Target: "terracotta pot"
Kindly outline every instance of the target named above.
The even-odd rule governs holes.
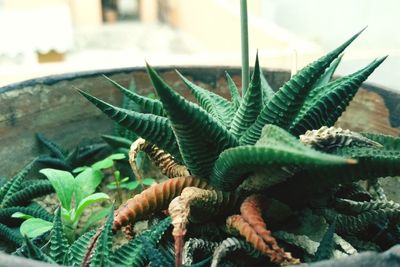
[[[127,87],[131,79],[135,79],[139,93],[144,95],[152,91],[151,85],[144,68],[128,68],[124,69],[101,70],[44,77],[13,84],[0,88],[0,141],[2,145],[0,152],[0,175],[10,177],[17,172],[27,163],[39,154],[34,134],[39,132],[65,147],[73,147],[78,144],[80,140],[98,138],[102,134],[111,133],[113,122],[79,94],[75,88],[82,89],[103,100],[118,105],[121,99],[121,94],[100,74],[104,74]],[[400,123],[400,94],[388,89],[365,83],[359,91],[350,105],[338,122],[338,126],[358,131],[367,131],[398,135]],[[229,72],[240,88],[240,69],[225,67],[178,67],[179,71],[197,84],[224,96],[228,96],[228,92],[225,77],[225,69]],[[173,68],[156,68],[170,85],[182,94],[191,98],[183,83],[178,77]],[[276,89],[289,79],[289,72],[280,70],[266,70],[266,76],[272,87]]]

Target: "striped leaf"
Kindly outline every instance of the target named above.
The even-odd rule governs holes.
[[[102,76],[104,77],[109,81],[119,90],[127,97],[131,100],[136,103],[142,108],[144,113],[148,113],[160,116],[166,116],[165,112],[164,112],[162,104],[159,100],[150,98],[148,97],[142,96],[133,91],[129,90],[121,85],[115,81],[111,79],[106,76]]]
[[[276,93],[274,91],[269,84],[265,76],[261,70],[261,82],[262,98],[263,106],[267,105],[267,103],[274,97],[272,96]]]
[[[37,180],[33,182],[28,186],[20,190],[8,198],[3,202],[2,207],[5,208],[14,206],[23,205],[29,203],[32,199],[50,194],[55,192],[55,191],[50,181],[46,180]]]
[[[314,90],[315,92],[307,101],[297,115],[289,129],[292,134],[297,135],[301,134],[307,131],[307,130],[318,129],[323,126],[331,127],[334,124],[344,111],[357,92],[360,86],[368,77],[386,58],[381,59],[373,62],[363,69],[351,75],[344,77],[325,86],[319,87]]]
[[[95,235],[96,231],[95,229],[92,230],[87,232],[78,238],[68,249],[66,263],[65,261],[64,265],[75,266],[80,266],[82,262],[90,242],[93,236]]]
[[[305,169],[314,169],[322,166],[354,164],[354,161],[341,157],[320,152],[303,145],[293,136],[276,126],[268,125],[263,129],[263,136],[260,141],[256,146],[246,145],[228,149],[223,152],[218,159],[215,164],[211,178],[212,185],[223,191],[232,191],[245,179],[247,175],[255,170],[262,168],[275,167],[279,166],[292,167],[300,166]],[[276,180],[270,184],[281,182],[283,180]]]
[[[138,237],[129,241],[129,242],[117,249],[114,253],[112,259],[113,263],[119,266],[145,266],[149,261],[148,257],[144,251],[142,238],[146,238],[150,245],[154,245],[157,244],[165,232],[171,225],[171,218],[167,217],[147,231],[146,231]]]
[[[338,57],[338,58],[334,60],[331,64],[321,76],[312,86],[313,89],[323,86],[329,83],[331,80],[333,76],[333,75],[341,61],[343,56],[343,54]]]
[[[1,223],[0,224],[0,236],[2,241],[6,241],[6,240],[10,243],[15,245],[16,246],[21,246],[23,243],[23,238],[19,232],[20,231],[15,231],[7,226]]]
[[[58,208],[55,215],[53,223],[53,227],[51,231],[50,246],[50,257],[58,264],[62,265],[68,249],[69,244],[63,229],[63,225],[61,219],[61,210],[62,209]]]
[[[367,138],[379,143],[379,144],[383,145],[383,148],[387,150],[400,150],[400,137],[397,137],[388,135],[373,133],[360,133],[364,136],[367,137]]]
[[[231,120],[234,113],[234,108],[232,103],[221,97],[211,92],[196,85],[190,81],[177,71],[177,73],[194,96],[198,102],[201,107],[205,110],[212,116],[220,123],[226,127],[229,125]]]
[[[111,259],[112,257],[112,239],[113,235],[112,231],[112,227],[114,216],[114,208],[110,208],[110,213],[102,231],[99,237],[96,242],[94,251],[92,257],[90,261],[90,266],[97,267],[108,267],[112,265]]]
[[[274,124],[287,130],[295,116],[300,109],[313,84],[319,79],[326,69],[344,50],[353,40],[357,38],[362,31],[355,35],[343,44],[331,52],[303,68],[279,89],[263,109],[255,122],[245,133],[241,138],[240,143],[245,145],[249,144],[253,144],[257,141],[261,134],[262,128],[267,124]]]
[[[235,83],[232,78],[229,74],[228,72],[225,72],[226,75],[227,85],[231,95],[231,101],[233,105],[235,110],[237,110],[239,107],[241,103],[242,99],[240,95],[239,91]]]
[[[104,113],[121,125],[134,132],[143,138],[163,149],[174,156],[178,161],[181,159],[179,149],[173,132],[170,124],[167,118],[151,114],[144,114],[119,108],[105,102],[84,92],[79,90],[80,93]]]
[[[215,161],[220,153],[227,148],[236,146],[238,142],[234,136],[228,132],[226,128],[212,116],[196,105],[186,100],[167,85],[156,72],[156,71],[149,66],[147,66],[148,73],[153,84],[160,98],[171,122],[182,156],[184,163],[193,175],[201,177],[208,178]]]
[[[42,262],[53,263],[55,262],[38,247],[26,236],[25,235],[24,239],[26,246],[28,257],[29,258],[35,260],[41,261]]]
[[[7,204],[13,196],[20,190],[21,190],[21,186],[22,182],[27,175],[28,173],[33,167],[36,161],[36,159],[35,159],[27,165],[17,174],[5,184],[0,188],[0,208],[3,208],[7,206],[3,203]]]
[[[239,138],[246,129],[253,124],[260,112],[262,107],[262,98],[260,69],[259,65],[258,54],[256,58],[255,66],[251,81],[244,97],[231,123],[230,131],[235,137]]]

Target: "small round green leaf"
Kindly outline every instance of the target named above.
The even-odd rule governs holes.
[[[46,221],[42,219],[36,218],[30,218],[22,223],[20,227],[20,231],[23,236],[25,235],[30,238],[34,238],[46,232],[51,230],[53,227],[53,223],[51,222]]]

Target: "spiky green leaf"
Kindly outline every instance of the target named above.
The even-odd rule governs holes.
[[[64,261],[64,257],[65,257],[68,250],[68,241],[65,234],[63,229],[63,225],[61,219],[61,210],[62,209],[58,208],[55,215],[53,223],[53,228],[51,232],[50,245],[50,256],[56,263],[61,265]]]
[[[108,135],[101,135],[102,139],[107,142],[108,145],[115,149],[120,148],[125,148],[129,149],[132,143],[132,140],[122,137],[118,136]]]
[[[42,252],[40,248],[35,245],[29,238],[25,236],[25,242],[28,254],[28,257],[31,259],[49,263],[54,263],[54,261],[48,256],[43,252]]]
[[[307,131],[307,130],[318,129],[323,126],[329,127],[333,125],[351,101],[358,90],[362,82],[366,80],[371,73],[386,59],[384,58],[373,62],[363,69],[362,70],[333,82],[325,86],[316,88],[309,98],[300,110],[289,129],[289,131],[295,135],[299,135]]]
[[[295,167],[300,166],[305,169],[313,169],[323,166],[352,164],[355,161],[344,158],[319,152],[303,145],[294,137],[284,130],[276,126],[268,125],[263,129],[263,135],[259,142],[256,146],[246,145],[228,149],[223,152],[215,164],[211,178],[212,184],[217,188],[224,191],[229,191],[233,190],[242,182],[246,175],[258,169],[262,168],[282,166],[289,167],[287,166]],[[271,181],[270,186],[283,180],[275,179]],[[285,179],[284,175],[281,179]]]
[[[232,252],[241,251],[252,257],[259,258],[262,254],[249,243],[243,240],[238,239],[235,237],[229,237],[221,242],[221,244],[214,250],[211,266],[215,267],[220,265],[225,257]]]
[[[322,180],[321,179],[323,175],[318,173],[314,174],[315,180],[319,180],[321,183],[330,184],[349,183],[354,181],[371,179],[381,177],[396,176],[400,175],[400,151],[388,150],[365,147],[361,148],[353,147],[345,147],[335,151],[335,154],[345,157],[350,157],[357,160],[358,164],[351,166],[332,166],[326,169],[326,174]]]
[[[263,106],[267,105],[267,103],[271,100],[275,93],[271,86],[269,84],[263,72],[262,71],[260,72],[261,78],[261,82],[262,98]]]
[[[234,110],[233,106],[230,102],[215,94],[194,84],[177,71],[178,74],[182,80],[183,80],[187,87],[195,97],[201,107],[205,110],[220,123],[226,127],[228,127],[232,119],[232,115],[234,114]]]
[[[27,165],[17,174],[9,181],[0,188],[0,208],[4,207],[4,203],[7,203],[11,197],[12,197],[21,189],[21,185],[23,180],[31,169],[32,169],[36,161],[36,159],[35,159]]]
[[[0,236],[2,240],[6,240],[11,243],[17,246],[21,246],[23,242],[23,238],[17,229],[17,231],[16,231],[12,229],[1,223],[0,224]]]
[[[106,223],[95,245],[96,246],[91,259],[90,266],[97,267],[107,267],[112,265],[111,259],[112,255],[112,227],[114,216],[114,210],[110,208],[110,212]]]
[[[142,238],[146,237],[151,244],[155,245],[161,238],[164,233],[169,227],[171,223],[171,218],[167,217],[159,223],[154,226],[149,230],[140,235],[141,238],[137,238],[131,240],[126,244],[117,249],[114,254],[112,259],[113,263],[114,263],[120,266],[145,266],[149,261],[146,254],[143,250]]]
[[[369,139],[370,139],[383,145],[383,148],[387,150],[400,150],[400,137],[397,137],[383,134],[373,133],[363,133],[361,134]]]
[[[170,266],[170,267],[174,266],[174,261],[171,261],[161,253],[149,239],[144,236],[138,238],[142,240],[143,248],[149,260],[152,267],[165,267]]]
[[[67,152],[57,144],[54,142],[45,137],[43,134],[37,133],[36,132],[36,137],[39,142],[39,144],[43,146],[48,150],[50,151],[50,155],[61,160],[65,161],[66,159]]]
[[[237,110],[239,107],[241,103],[242,99],[240,95],[239,91],[235,83],[232,78],[229,74],[228,72],[225,72],[226,75],[227,85],[231,95],[231,101],[233,105],[235,110]]]
[[[0,209],[0,222],[5,224],[14,226],[15,225],[21,222],[21,220],[17,218],[13,217],[11,219],[11,216],[15,213],[19,212],[36,218],[40,218],[44,220],[51,221],[53,220],[53,216],[39,205],[35,206],[21,207],[14,207],[4,208]]]
[[[171,122],[182,156],[184,162],[192,174],[201,177],[208,178],[210,174],[212,166],[220,153],[227,148],[236,146],[238,142],[234,136],[228,132],[226,128],[219,122],[205,111],[194,104],[186,100],[167,85],[156,72],[156,71],[149,66],[147,66],[148,73],[153,84],[161,100]]]
[[[35,198],[47,195],[55,192],[55,191],[50,181],[46,180],[35,180],[37,181],[32,181],[30,185],[20,190],[8,198],[4,201],[2,206],[5,208],[14,206],[23,205],[27,204],[28,203]]]
[[[273,124],[286,129],[289,127],[296,114],[297,114],[312,86],[319,77],[323,74],[325,70],[344,50],[354,39],[356,39],[361,32],[359,32],[333,51],[324,56],[303,68],[279,89],[263,109],[255,122],[245,133],[240,140],[241,144],[253,144],[257,141],[261,134],[262,128],[267,124]]]
[[[320,77],[312,86],[313,89],[323,86],[329,83],[331,80],[333,76],[333,75],[341,61],[343,56],[343,54],[342,54],[331,63],[331,64]]]
[[[84,257],[87,250],[89,244],[96,231],[95,229],[92,230],[88,232],[87,232],[78,238],[69,248],[67,254],[67,258],[65,262],[64,261],[64,265],[79,266],[80,266],[81,263]]]
[[[167,118],[151,114],[144,114],[119,108],[109,104],[86,93],[82,91],[78,91],[103,112],[115,121],[134,132],[145,139],[171,154],[179,161],[181,158],[178,146],[170,124]]]
[[[102,76],[104,77],[109,81],[119,90],[127,97],[131,100],[140,105],[141,108],[143,109],[144,113],[148,113],[160,116],[166,116],[165,112],[164,112],[162,104],[159,100],[150,98],[143,96],[142,96],[131,90],[129,90],[121,85],[115,81],[111,79],[106,76]],[[137,111],[139,110],[135,110],[133,111]]]
[[[261,88],[259,60],[257,54],[254,70],[249,87],[246,91],[245,95],[231,123],[230,132],[238,139],[246,129],[253,124],[260,112],[262,107],[262,93]]]

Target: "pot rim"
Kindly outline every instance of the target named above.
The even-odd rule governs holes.
[[[71,72],[44,76],[13,83],[0,87],[0,94],[19,89],[40,84],[50,86],[62,81],[69,81],[82,78],[88,78],[103,75],[110,75],[122,73],[139,72],[146,72],[146,68],[143,66],[137,66],[133,67],[114,68],[104,69],[98,69],[83,71]],[[400,127],[400,91],[372,82],[365,81],[362,85],[363,88],[378,94],[384,99],[385,104],[389,110],[389,116],[391,127]],[[153,66],[157,71],[161,73],[177,69],[184,74],[189,71],[192,73],[197,71],[201,73],[212,71],[217,74],[221,74],[226,71],[230,72],[230,74],[238,74],[242,71],[240,66],[214,65],[205,66],[187,65],[173,65],[167,66]],[[263,70],[271,72],[290,73],[290,70],[279,68],[263,68]]]
[[[103,74],[106,75],[111,75],[119,73],[126,73],[138,71],[145,72],[146,68],[143,66],[136,66],[134,67],[111,68],[107,69],[98,69],[64,73],[60,74],[53,74],[12,83],[4,86],[0,87],[0,93],[6,92],[24,87],[31,86],[36,84],[51,85],[61,81],[98,76]],[[153,66],[157,71],[162,72],[173,70],[197,70],[202,71],[215,69],[221,71],[241,72],[241,66],[217,65],[202,66],[190,65],[172,65],[168,66],[162,65],[164,66]],[[364,82],[362,87],[367,87],[368,89],[388,91],[391,92],[396,92],[395,89],[372,82]],[[263,68],[264,70],[272,72],[284,72],[289,73],[291,70],[280,68]]]

